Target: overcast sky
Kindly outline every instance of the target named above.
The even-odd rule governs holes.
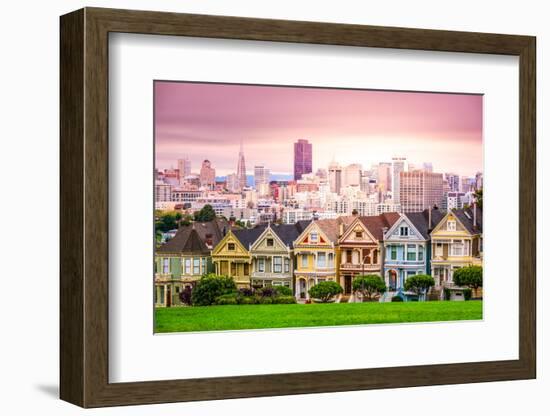
[[[156,167],[160,169],[178,166],[176,160],[186,155],[191,159],[193,172],[199,172],[201,161],[209,158],[218,176],[235,172],[240,141],[243,141],[247,171],[251,175],[254,165],[264,165],[276,173],[293,173],[293,143],[298,139],[306,139],[313,144],[313,169],[326,168],[332,159],[344,164],[359,163],[368,169],[372,163],[391,161],[392,156],[405,156],[411,163],[432,162],[435,172],[451,172],[471,176],[482,170],[482,95],[445,94],[312,88],[166,82],[156,81],[155,86],[155,125]]]

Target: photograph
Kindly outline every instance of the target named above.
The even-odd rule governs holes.
[[[154,104],[154,259],[152,289],[155,333],[319,327],[355,325],[483,320],[483,94],[456,92],[397,91],[306,86],[269,85],[157,80],[153,81]]]

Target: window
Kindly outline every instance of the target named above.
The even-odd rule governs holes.
[[[376,249],[374,250],[373,251],[373,260],[372,264],[378,264],[378,250]]]
[[[284,271],[285,273],[289,273],[290,271],[290,260],[289,258],[285,258],[284,261]]]
[[[200,257],[199,259],[198,257],[193,259],[193,274],[196,275],[200,275]]]
[[[390,246],[390,259],[393,260],[397,260],[397,246]]]
[[[273,269],[274,273],[281,273],[282,271],[282,257],[276,256],[277,257],[273,257]]]
[[[355,233],[355,237],[359,239],[363,238],[363,234],[362,231],[358,231],[356,232]]]
[[[328,266],[330,267],[334,267],[334,255],[333,253],[329,253],[328,256]]]
[[[451,246],[451,256],[462,256],[464,252],[464,242],[462,241],[453,241],[452,245]]]
[[[231,263],[231,276],[236,276],[237,272],[237,265],[235,263]]]
[[[420,245],[419,247],[418,245],[418,261],[423,261],[424,259],[424,247]]]
[[[409,228],[406,226],[401,226],[400,228],[399,235],[402,236],[408,236],[409,234]]]
[[[180,287],[178,286],[176,286],[176,293],[180,293]]]
[[[263,258],[259,258],[258,261],[258,271],[260,272],[264,272],[265,270],[265,259]]]
[[[407,261],[416,261],[416,245],[412,245],[408,244],[407,247],[407,258],[406,256]]]
[[[448,220],[447,223],[447,231],[456,231],[456,221],[454,220]]]
[[[274,240],[272,238],[268,238],[266,241],[266,245],[269,247],[273,247],[274,245]]]
[[[164,274],[168,274],[170,271],[170,259],[168,258],[163,258],[163,272]]]
[[[189,258],[185,258],[184,261],[184,272],[186,275],[190,275],[191,273],[191,259]]]
[[[159,303],[162,304],[164,304],[165,291],[165,287],[164,286],[160,286],[160,299]]]
[[[202,274],[206,274],[207,272],[207,258],[203,258],[201,259],[202,261]]]
[[[249,265],[250,264],[246,263],[244,265],[244,275],[247,276],[249,275]]]
[[[230,251],[235,251],[235,243],[228,243],[227,245],[227,249]]]
[[[318,241],[318,234],[316,232],[312,232],[310,235],[310,239],[312,243],[317,243]]]
[[[326,267],[326,253],[322,252],[319,252],[317,256],[317,267],[323,268]]]
[[[441,243],[436,243],[435,251],[435,255],[438,256],[443,256],[443,244]]]
[[[301,256],[301,264],[302,268],[307,268],[308,266],[308,256],[303,254]]]

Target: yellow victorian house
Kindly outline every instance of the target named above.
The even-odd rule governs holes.
[[[216,274],[232,277],[238,288],[246,287],[250,287],[251,283],[250,279],[252,259],[250,252],[250,247],[265,229],[265,227],[259,227],[252,229],[234,230],[230,230],[212,251],[212,260]]]
[[[345,217],[341,217],[337,219],[327,219],[312,221],[304,230],[294,242],[294,251],[296,268],[295,271],[295,294],[297,299],[309,299],[308,290],[320,281],[338,281],[338,268],[336,267],[337,261],[336,257],[337,253],[336,248],[341,230],[340,225],[346,221]],[[351,220],[350,216],[346,219]]]
[[[453,288],[453,273],[456,269],[472,265],[482,265],[482,212],[479,208],[451,210],[443,217],[431,232],[431,275],[435,279],[436,289]]]

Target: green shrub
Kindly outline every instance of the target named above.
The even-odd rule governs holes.
[[[289,287],[283,286],[275,286],[274,288],[278,296],[292,296],[292,291]]]
[[[468,288],[463,290],[464,298],[467,301],[471,299],[472,297],[472,289]]]
[[[466,286],[472,289],[476,289],[483,286],[483,271],[481,266],[468,266],[457,269],[453,273],[453,282],[458,286]]]
[[[279,296],[274,298],[273,299],[273,303],[276,304],[293,304],[297,303],[296,298],[295,300],[294,296]]]
[[[316,300],[318,300],[322,303],[326,303],[330,301],[334,297],[339,294],[343,292],[342,287],[337,283],[333,281],[324,281],[317,284],[310,288],[308,292],[310,296]]]
[[[258,301],[259,304],[271,304],[273,303],[273,299],[271,297],[267,297],[267,296],[265,297],[261,297]]]
[[[236,294],[231,293],[233,294],[228,294],[217,297],[215,303],[218,305],[236,305],[237,303],[237,298]]]
[[[194,306],[206,306],[214,304],[219,296],[235,292],[236,290],[236,286],[234,282],[230,277],[224,276],[220,276],[213,274],[206,274],[197,283],[196,287],[193,289],[191,299]]]
[[[423,294],[428,292],[430,288],[435,285],[435,281],[432,276],[424,274],[413,275],[408,277],[405,281],[404,286],[406,290],[411,291],[419,295]]]
[[[237,298],[237,300],[238,304],[245,305],[255,304],[256,303],[256,299],[254,297],[246,296],[241,296]]]
[[[360,275],[356,277],[353,281],[353,290],[362,294],[368,300],[372,300],[374,295],[384,293],[386,290],[386,286],[384,280],[378,275],[371,274],[369,275]]]
[[[403,302],[403,298],[399,296],[393,296],[391,299],[392,302]]]

